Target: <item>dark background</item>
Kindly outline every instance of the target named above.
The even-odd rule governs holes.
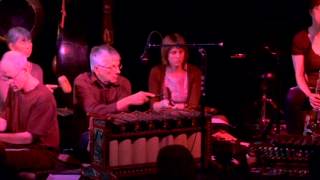
[[[132,82],[134,92],[141,90],[147,90],[147,81],[150,68],[159,62],[159,48],[148,49],[152,59],[146,64],[142,64],[139,58],[143,51],[149,33],[154,30],[160,32],[163,36],[171,32],[178,32],[185,36],[189,43],[213,43],[224,42],[224,47],[212,46],[204,47],[208,55],[207,59],[206,94],[205,99],[206,105],[216,107],[236,124],[244,122],[257,121],[260,107],[261,87],[262,82],[261,75],[270,72],[274,73],[274,78],[265,82],[268,84],[267,93],[283,108],[285,95],[289,87],[295,85],[290,54],[291,39],[297,31],[308,26],[310,22],[308,15],[306,0],[217,0],[213,1],[201,0],[141,0],[137,1],[123,0],[113,0],[112,5],[112,20],[114,36],[114,45],[121,54],[124,68],[122,73]],[[67,0],[67,11],[66,26],[64,32],[64,38],[79,44],[85,48],[89,49],[93,46],[102,43],[102,0]],[[57,30],[60,14],[61,1],[40,0],[43,10],[43,22],[39,31],[34,38],[34,50],[31,59],[43,67],[45,74],[45,81],[49,83],[56,83],[57,74],[52,71],[52,61],[57,51]],[[190,47],[191,58],[190,62],[200,66],[203,62],[198,52],[198,47]],[[0,0],[1,7],[6,3],[15,1],[15,6],[12,10],[16,9],[18,4],[25,2],[21,0]],[[159,36],[155,35],[150,40],[157,45],[161,41]],[[240,53],[246,55],[244,58],[232,58],[232,55]],[[80,60],[79,55],[74,49],[75,56],[74,61]],[[11,9],[5,8],[8,13]]]

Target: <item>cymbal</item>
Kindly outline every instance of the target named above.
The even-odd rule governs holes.
[[[231,54],[230,57],[232,59],[246,59],[247,58],[247,54],[245,53],[234,53],[236,54]]]
[[[267,73],[263,73],[260,77],[261,79],[265,79],[265,80],[269,79],[270,80],[275,78],[275,74],[272,72],[265,72]]]

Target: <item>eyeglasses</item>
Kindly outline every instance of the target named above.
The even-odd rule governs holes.
[[[122,64],[118,65],[116,65],[110,66],[106,67],[108,66],[97,65],[98,67],[108,70],[121,70],[122,68]]]
[[[21,74],[22,70],[20,70],[17,74],[11,77],[9,76],[3,75],[2,74],[1,79],[5,81],[14,80]]]
[[[31,39],[29,39],[25,37],[22,38],[18,40],[18,41],[22,43],[32,43]]]

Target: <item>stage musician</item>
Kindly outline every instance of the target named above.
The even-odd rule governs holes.
[[[7,45],[10,50],[17,51],[23,54],[28,58],[29,58],[32,53],[32,49],[33,45],[31,38],[31,33],[26,29],[22,27],[16,26],[18,27],[12,27],[8,32],[6,36],[6,39]],[[43,83],[43,72],[41,68],[38,64],[33,63],[30,61],[28,61],[28,68],[32,75],[33,76],[38,79],[40,83]],[[0,108],[4,104],[7,94],[9,86],[8,83],[4,82],[5,81],[0,80]]]
[[[287,122],[288,134],[302,134],[304,130],[304,110],[310,109],[310,105],[315,109],[320,109],[320,95],[315,92],[316,80],[319,78],[320,62],[320,0],[310,0],[309,13],[311,17],[312,23],[309,27],[296,33],[293,39],[292,44],[292,58],[297,86],[290,89],[287,95],[285,113]]]
[[[92,48],[90,55],[90,64],[91,72],[86,72],[77,76],[74,82],[74,97],[73,99],[77,118],[79,121],[79,126],[83,126],[81,131],[85,131],[88,127],[88,121],[86,118],[86,113],[92,113],[102,115],[106,115],[110,113],[117,113],[127,111],[130,105],[140,105],[149,102],[150,98],[154,97],[153,93],[141,91],[131,95],[131,85],[127,78],[120,75],[121,69],[122,68],[120,55],[116,49],[109,45],[101,45]],[[86,149],[88,142],[88,134],[84,133],[82,136],[82,144],[80,149]],[[129,147],[127,151],[131,151]]]
[[[185,38],[180,33],[173,33],[165,36],[162,41],[161,54],[161,64],[156,66],[151,69],[149,77],[149,91],[157,95],[161,95],[151,100],[151,108],[156,111],[167,110],[200,110],[201,86],[201,79],[202,73],[200,69],[195,65],[188,63],[189,56]],[[201,133],[195,133],[188,137],[184,133],[175,137],[169,136],[159,141],[159,148],[171,144],[178,144],[183,145],[191,151],[194,157],[200,157]],[[228,124],[227,118],[223,115],[217,115],[212,117],[212,121],[219,121]]]
[[[5,173],[6,175],[1,174],[1,179],[17,179],[11,176],[7,178],[9,172],[31,171],[42,170],[48,170],[55,167],[56,159],[59,149],[59,129],[57,119],[57,109],[55,100],[52,94],[47,87],[40,83],[38,79],[31,75],[29,64],[26,55],[16,51],[7,51],[2,58],[0,64],[1,79],[9,84],[8,97],[7,95],[6,102],[0,115],[0,138],[1,146],[0,165],[1,173]]]

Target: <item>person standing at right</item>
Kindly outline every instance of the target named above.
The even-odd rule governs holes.
[[[285,112],[288,128],[288,134],[302,134],[304,129],[304,111],[309,108],[310,110],[310,106],[314,109],[320,109],[320,95],[315,93],[316,80],[317,80],[319,76],[320,64],[320,0],[310,0],[309,11],[311,17],[312,23],[308,28],[296,33],[293,39],[292,44],[292,58],[297,86],[290,89],[287,96],[286,103]]]

